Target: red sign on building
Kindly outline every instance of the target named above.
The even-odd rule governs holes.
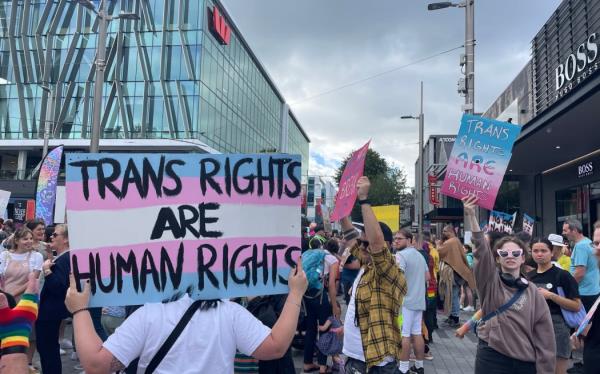
[[[439,195],[436,184],[437,180],[437,178],[433,175],[428,175],[429,192],[429,196],[430,202],[433,205],[439,205],[440,203],[439,199]]]
[[[231,30],[229,26],[224,18],[220,13],[217,7],[215,5],[212,9],[212,13],[209,8],[209,14],[212,14],[210,25],[210,29],[213,34],[220,44],[227,45],[229,44],[231,35]]]

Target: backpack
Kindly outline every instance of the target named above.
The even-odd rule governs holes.
[[[303,269],[306,275],[308,282],[308,288],[310,289],[319,290],[323,289],[322,279],[324,271],[324,261],[326,254],[325,250],[319,249],[312,249],[307,251],[302,254],[302,261]]]

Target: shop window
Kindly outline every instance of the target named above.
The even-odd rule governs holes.
[[[582,223],[583,227],[584,235],[588,236],[589,232],[588,228],[590,223],[589,208],[590,197],[589,192],[588,185],[585,185],[561,190],[556,192],[556,202],[557,232],[562,232],[562,227],[565,221],[569,219],[577,219]]]

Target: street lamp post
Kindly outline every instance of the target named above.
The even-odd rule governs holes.
[[[419,116],[401,116],[401,119],[419,119],[419,145],[418,143],[419,151],[419,167],[417,184],[418,202],[419,212],[417,216],[418,224],[418,240],[419,242],[423,240],[424,213],[424,162],[423,158],[424,136],[424,124],[423,101],[423,83],[421,80],[420,85],[420,112]]]
[[[460,3],[444,2],[439,2],[428,4],[428,11],[437,10],[452,7],[465,8],[465,41],[464,45],[465,49],[465,56],[464,60],[465,70],[465,104],[463,107],[463,112],[470,114],[474,114],[474,83],[475,79],[474,66],[474,50],[475,46],[474,27],[474,0],[466,0]],[[461,66],[463,63],[461,60]]]
[[[92,129],[90,141],[90,153],[95,153],[99,152],[99,142],[101,135],[101,119],[102,97],[103,85],[105,77],[106,57],[106,41],[109,21],[116,19],[124,19],[139,20],[140,18],[136,13],[127,13],[123,12],[114,17],[107,14],[105,9],[106,5],[106,0],[100,0],[98,11],[90,0],[78,0],[79,4],[96,13],[99,18],[99,29],[95,63],[96,67],[95,74],[94,103],[92,122]]]

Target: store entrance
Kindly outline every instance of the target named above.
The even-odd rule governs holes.
[[[596,222],[600,221],[600,182],[590,184],[590,221],[592,226],[592,230],[593,230],[593,226]],[[593,231],[592,233],[593,236]]]

